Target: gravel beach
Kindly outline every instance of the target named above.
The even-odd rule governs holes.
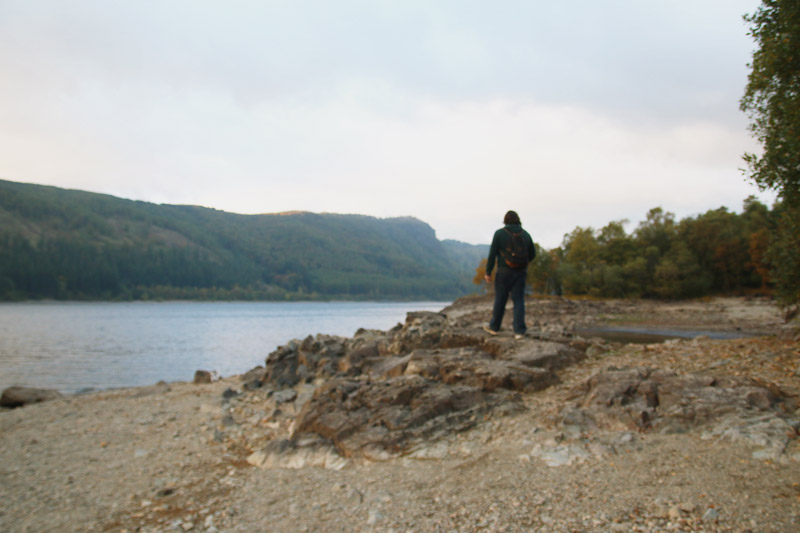
[[[524,408],[501,414],[487,414],[472,427],[415,447],[413,452],[379,461],[355,460],[329,461],[327,466],[253,466],[252,455],[270,438],[289,433],[300,404],[283,403],[283,419],[275,416],[275,390],[244,391],[242,377],[233,376],[209,383],[173,383],[71,396],[0,412],[0,531],[12,531],[669,531],[800,531],[800,449],[797,437],[798,410],[767,417],[766,411],[734,410],[684,430],[657,431],[613,425],[578,426],[565,423],[565,412],[590,378],[610,369],[651,368],[678,376],[712,376],[716,379],[746,379],[779,392],[787,405],[800,394],[800,347],[794,329],[785,328],[779,310],[766,300],[720,299],[686,303],[622,302],[529,302],[530,329],[630,324],[766,333],[770,335],[722,341],[703,337],[649,344],[589,343],[583,361],[558,371],[558,384],[519,396]],[[444,313],[478,330],[488,314],[489,300],[477,298],[455,304]],[[297,398],[310,397],[315,384],[295,387]]]

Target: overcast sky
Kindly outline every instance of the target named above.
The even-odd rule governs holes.
[[[754,46],[742,17],[759,6],[756,0],[575,0],[571,2],[436,0],[220,1],[0,0],[0,178],[97,192],[160,203],[195,204],[245,214],[294,210],[416,217],[429,223],[440,237],[487,244],[507,209],[516,209],[536,241],[550,249],[577,226],[600,228],[612,220],[629,219],[631,232],[650,208],[660,206],[682,218],[724,206],[740,213],[742,201],[752,193],[770,205],[775,195],[763,194],[741,174],[743,152],[758,150],[746,128],[748,119],[738,108]]]

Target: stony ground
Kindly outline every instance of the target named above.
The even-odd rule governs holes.
[[[701,338],[648,345],[611,345],[590,352],[586,361],[559,372],[561,384],[523,397],[525,409],[512,415],[488,417],[473,429],[417,448],[413,454],[380,462],[331,462],[331,468],[256,468],[246,460],[262,441],[290,430],[265,415],[265,391],[224,399],[226,389],[242,390],[242,381],[234,376],[209,384],[174,383],[142,388],[93,393],[0,412],[0,531],[691,531],[800,531],[800,457],[796,430],[789,432],[779,453],[764,453],[766,442],[737,439],[702,428],[681,433],[621,429],[571,436],[559,422],[563,409],[573,401],[576,386],[608,367],[645,366],[678,372],[747,377],[774,384],[791,397],[800,395],[800,344],[790,331],[777,336],[721,341]],[[677,303],[531,301],[528,317],[531,331],[615,324],[665,325],[713,330],[779,333],[782,321],[777,309],[764,300],[722,299]],[[476,298],[447,310],[452,319],[484,321],[489,302]]]

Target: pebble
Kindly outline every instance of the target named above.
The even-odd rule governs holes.
[[[372,509],[374,510],[370,510],[367,522],[367,525],[373,526],[374,525],[381,521],[385,518],[377,509]]]
[[[696,507],[693,503],[689,502],[684,502],[679,505],[679,509],[683,512],[686,513],[692,513],[694,512]]]
[[[349,504],[353,506],[357,506],[364,502],[364,496],[358,489],[352,488],[346,493],[345,501]]]

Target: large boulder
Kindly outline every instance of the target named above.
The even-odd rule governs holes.
[[[21,407],[28,404],[38,403],[63,397],[58,391],[50,389],[33,388],[17,386],[13,386],[4,390],[0,398],[0,407],[12,408]]]
[[[212,373],[208,371],[204,370],[196,370],[193,381],[194,384],[204,384],[211,383],[213,380]]]

